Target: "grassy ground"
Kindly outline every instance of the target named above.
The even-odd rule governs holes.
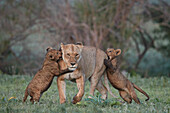
[[[100,97],[100,95],[97,90],[95,93],[95,97],[94,98],[90,100],[88,99],[89,87],[90,86],[89,82],[86,82],[85,94],[82,100],[79,104],[73,105],[71,101],[73,97],[77,92],[77,89],[76,84],[68,81],[67,84],[66,97],[67,95],[67,102],[64,104],[60,105],[59,102],[59,96],[56,83],[56,77],[54,80],[52,85],[47,92],[45,92],[41,98],[40,102],[37,104],[31,104],[29,101],[29,97],[26,102],[23,105],[22,101],[26,86],[32,78],[33,77],[27,76],[20,76],[16,75],[12,76],[6,75],[0,75],[0,113],[10,112],[24,112],[29,113],[34,112],[39,113],[37,112],[44,113],[54,113],[52,112],[59,113],[81,113],[92,113],[90,112],[97,113],[104,113],[119,112],[128,113],[126,112],[133,113],[142,113],[149,112],[166,113],[170,113],[170,78],[166,77],[162,77],[142,78],[138,77],[128,78],[135,83],[143,89],[149,94],[151,99],[147,102],[143,101],[147,98],[146,97],[138,92],[137,93],[137,94],[140,99],[142,103],[141,105],[137,105],[133,100],[133,104],[125,104],[127,103],[121,104],[119,103],[113,98],[109,95],[108,100],[104,101],[106,102],[101,102]],[[112,90],[117,96],[119,94],[118,93],[113,87]],[[10,99],[11,97],[15,97],[17,99]]]

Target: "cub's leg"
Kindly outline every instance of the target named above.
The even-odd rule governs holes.
[[[136,103],[139,104],[140,104],[140,102],[135,92],[132,92],[131,96]]]
[[[73,99],[72,103],[75,104],[80,101],[81,101],[82,98],[84,94],[84,86],[85,80],[83,76],[79,77],[81,78],[76,79],[77,86],[79,91],[76,95],[76,96],[73,97]]]
[[[65,94],[66,84],[63,78],[62,80],[59,76],[57,79],[57,84],[59,95],[60,100],[60,104],[61,104],[66,102],[66,98]]]
[[[29,90],[29,94],[31,98],[30,99],[30,103],[31,101],[33,105],[34,103],[34,99],[33,98],[35,94],[34,90],[35,92],[35,90],[30,88]]]
[[[127,103],[131,103],[132,101],[132,99],[129,94],[125,91],[119,90],[119,93],[123,100],[127,102]]]
[[[107,90],[105,86],[103,84],[101,78],[97,86],[97,90],[101,93],[102,96],[100,97],[105,100],[107,99]]]
[[[32,96],[30,99],[30,103],[31,101],[33,105],[34,103],[33,97]]]
[[[40,97],[40,95],[41,97],[40,92],[36,92],[38,93],[35,93],[33,97],[33,101],[39,102]]]
[[[140,102],[137,96],[133,86],[131,83],[131,81],[128,86],[128,89],[131,96],[134,101],[138,104],[140,104]]]
[[[90,88],[90,95],[94,96],[94,92],[100,79],[101,79],[101,77],[103,74],[105,70],[105,69],[104,65],[102,68],[98,68],[101,70],[96,70],[95,68],[95,71],[91,77],[90,80],[91,85]],[[91,98],[90,96],[89,98]]]

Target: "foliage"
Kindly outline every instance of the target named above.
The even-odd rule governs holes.
[[[167,51],[170,51],[170,23],[169,14],[167,14],[170,10],[170,2],[165,2],[167,1],[163,0],[157,3],[153,3],[151,7],[147,7],[147,8],[149,12],[149,14],[147,13],[144,14],[149,17],[151,17],[146,19],[152,19],[153,22],[154,20],[154,22],[159,24],[160,28],[155,28],[154,31],[156,37],[159,42],[157,42],[157,49],[163,53],[165,55],[169,57],[170,57],[170,53]],[[161,35],[158,34],[163,34]]]
[[[129,72],[133,75],[135,76],[136,74],[137,73],[144,77],[159,76],[164,76],[168,75],[169,77],[170,69],[170,58],[167,57],[163,54],[162,54],[158,51],[154,49],[149,49],[145,56],[144,57],[139,65],[137,70],[135,70],[129,69],[128,72]],[[128,65],[127,67],[131,67],[132,68],[136,62],[137,60],[137,56],[135,55],[137,55],[136,51],[132,48],[130,48],[125,54],[126,57],[125,60],[126,61]],[[126,69],[126,67],[122,67],[119,69]]]
[[[127,71],[132,70],[143,74],[146,72],[153,74],[152,72],[163,73],[169,73],[169,67],[168,63],[169,61],[170,39],[169,10],[169,2],[166,0],[156,0],[158,1],[150,0],[147,1],[143,0],[109,0],[105,1],[99,0],[63,0],[65,1],[57,0],[0,0],[0,12],[1,16],[0,23],[0,71],[9,74],[31,74],[36,72],[41,66],[44,56],[44,50],[49,46],[59,48],[59,43],[70,43],[83,42],[84,45],[90,46],[94,46],[103,50],[110,47],[122,49],[122,54],[120,58],[121,62],[121,68]],[[145,62],[146,58],[152,49],[156,50],[158,54],[155,54],[158,58],[160,53],[163,53],[160,62],[154,61],[156,63],[149,62]],[[158,71],[156,67],[152,68],[154,64],[161,66],[165,61],[166,68]],[[148,69],[147,69],[142,65],[147,65]],[[147,60],[151,60],[148,56]],[[127,54],[130,54],[128,58]]]
[[[27,50],[29,48],[25,48],[25,46],[24,44],[19,47],[21,50],[22,51],[18,51],[12,50],[17,46],[25,40],[31,35],[35,33],[38,30],[36,29],[35,28],[35,24],[37,24],[37,20],[42,18],[40,17],[42,17],[41,13],[45,4],[44,4],[43,0],[39,1],[38,0],[33,2],[33,0],[29,0],[24,1],[20,0],[1,0],[0,5],[0,11],[1,15],[0,24],[1,31],[0,32],[0,63],[1,61],[0,67],[0,71],[1,69],[4,73],[13,74],[17,74],[22,73],[24,72],[23,69],[25,62],[24,62],[26,57],[28,61],[29,57],[27,57],[29,53]],[[24,55],[25,57],[24,59],[23,57]]]
[[[111,46],[112,48],[114,45],[114,48],[121,47],[123,50],[126,46],[127,45],[123,42],[128,40],[132,34],[131,31],[133,31],[133,28],[129,26],[126,20],[129,17],[135,1],[134,0],[130,1],[129,0],[125,1],[119,0],[121,1],[107,0],[108,1],[88,0],[81,1],[77,0],[79,1],[75,1],[75,3],[73,6],[75,9],[76,14],[79,22],[86,26],[84,29],[88,28],[90,36],[86,36],[86,37],[90,37],[91,42],[93,42],[92,44],[97,47],[106,48]],[[88,44],[86,40],[83,41],[87,43],[85,44]]]
[[[141,105],[137,105],[133,100],[133,104],[126,104],[128,103],[120,104],[116,103],[116,100],[109,95],[109,99],[103,102],[101,101],[100,96],[96,90],[95,95],[96,96],[91,99],[87,99],[90,85],[88,81],[86,84],[85,90],[85,94],[82,100],[82,101],[75,105],[71,104],[71,100],[76,93],[77,93],[77,89],[76,84],[71,82],[67,82],[67,92],[66,90],[67,102],[64,104],[60,105],[59,102],[59,95],[57,89],[56,80],[54,79],[53,83],[49,90],[43,94],[39,103],[35,104],[32,105],[29,100],[29,97],[26,102],[27,103],[22,103],[22,100],[24,95],[25,89],[32,77],[28,76],[18,75],[8,76],[10,75],[0,75],[0,90],[1,88],[0,94],[1,98],[0,105],[0,112],[11,112],[15,113],[22,112],[34,112],[38,113],[45,112],[52,113],[50,112],[66,113],[64,112],[71,113],[75,112],[92,113],[99,113],[126,112],[130,113],[143,112],[163,112],[168,113],[170,109],[170,96],[169,98],[170,88],[169,86],[170,82],[170,78],[166,77],[164,77],[142,78],[138,76],[134,77],[129,77],[129,79],[146,91],[149,95],[151,99],[147,102],[144,101],[146,97],[140,93],[136,91],[138,96],[140,99],[142,103]],[[118,94],[116,90],[112,88],[113,93]]]

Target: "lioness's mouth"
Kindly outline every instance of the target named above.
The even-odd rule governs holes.
[[[77,67],[70,67],[67,69],[74,71],[76,68]]]

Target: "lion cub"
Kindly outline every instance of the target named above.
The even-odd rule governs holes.
[[[131,103],[132,102],[132,98],[136,103],[140,104],[140,102],[135,92],[134,88],[138,90],[140,92],[144,94],[147,98],[145,101],[149,100],[149,98],[148,94],[141,89],[133,83],[131,82],[119,71],[117,58],[116,57],[121,54],[121,50],[119,49],[113,50],[115,49],[109,48],[108,48],[106,52],[106,53],[108,56],[109,60],[105,59],[104,60],[104,64],[106,65],[107,69],[107,75],[109,80],[113,87],[117,89],[119,92],[119,93],[123,100],[127,102],[127,103]]]
[[[43,93],[43,92],[47,91],[49,87],[50,87],[53,80],[54,76],[58,76],[69,72],[73,72],[66,69],[60,70],[60,68],[58,62],[60,58],[62,55],[61,51],[56,50],[51,48],[52,47],[49,47],[48,46],[47,51],[44,62],[42,67],[36,74],[31,81],[27,87],[25,91],[25,95],[23,101],[24,103],[26,100],[28,95],[30,95],[31,99],[30,100],[33,104],[35,100],[36,101],[39,102],[39,100],[41,96]]]

